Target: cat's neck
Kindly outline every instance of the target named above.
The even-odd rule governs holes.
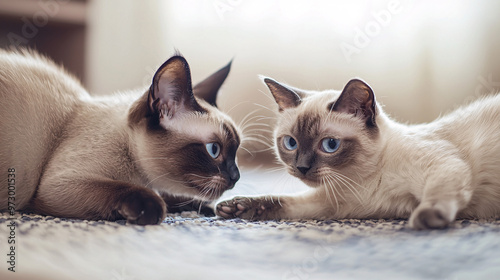
[[[378,163],[374,175],[364,183],[369,184],[371,189],[387,188],[393,190],[411,188],[408,182],[414,182],[421,170],[418,169],[422,166],[415,161],[424,161],[427,157],[429,161],[433,153],[423,152],[422,148],[426,146],[425,142],[430,141],[431,137],[425,128],[425,124],[416,126],[403,124],[392,119],[384,112],[381,109],[377,118],[377,124],[379,128],[380,140],[378,149],[380,150]]]

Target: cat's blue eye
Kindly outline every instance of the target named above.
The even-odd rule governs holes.
[[[321,147],[322,150],[327,153],[332,153],[337,151],[340,145],[340,140],[338,139],[330,138],[326,138],[322,140]]]
[[[210,156],[215,159],[219,156],[220,152],[220,145],[217,143],[209,143],[207,144],[206,145],[206,149]]]
[[[285,136],[283,139],[283,141],[285,148],[291,151],[296,149],[297,147],[297,143],[295,139],[290,136]]]

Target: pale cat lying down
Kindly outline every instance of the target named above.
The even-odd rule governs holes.
[[[227,218],[238,217],[250,219],[313,218],[409,218],[409,225],[416,229],[444,228],[457,218],[498,218],[500,213],[500,95],[486,97],[428,124],[406,125],[398,123],[388,117],[376,102],[372,89],[363,81],[356,79],[350,80],[341,92],[330,90],[319,92],[307,91],[291,87],[269,78],[263,78],[278,104],[280,113],[275,131],[275,149],[279,159],[286,167],[290,174],[299,178],[313,189],[300,195],[275,197],[239,197],[219,203],[216,210],[218,215]]]
[[[47,59],[33,52],[8,52],[0,49],[0,183],[0,210],[30,210],[40,214],[85,219],[125,219],[136,224],[157,224],[165,218],[167,206],[160,195],[210,201],[219,197],[224,191],[233,187],[240,177],[235,158],[240,142],[239,133],[233,121],[215,106],[217,92],[229,73],[229,64],[192,88],[189,64],[182,56],[175,55],[162,64],[153,77],[149,89],[98,97],[91,96],[76,80]]]

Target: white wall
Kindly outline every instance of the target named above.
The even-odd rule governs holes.
[[[180,50],[190,63],[195,83],[234,58],[233,67],[219,100],[221,107],[226,110],[236,106],[231,115],[238,120],[258,107],[253,102],[274,108],[270,99],[264,96],[265,88],[257,78],[258,74],[268,75],[296,86],[310,89],[341,88],[352,77],[361,77],[373,86],[379,102],[386,105],[385,109],[399,120],[412,123],[431,120],[490,87],[500,91],[500,1],[494,1],[407,0],[365,1],[327,1],[206,0],[145,1],[117,0],[94,1],[91,10],[92,20],[89,37],[89,65],[88,74],[90,87],[96,94],[138,86],[148,81],[154,69],[174,52],[174,47]],[[358,49],[351,56],[342,51],[348,44]],[[364,41],[358,30],[362,30],[367,37]],[[271,116],[270,112],[261,109],[261,114]]]
[[[90,90],[96,94],[104,94],[119,90],[135,88],[151,80],[153,69],[172,53],[171,48],[167,46],[167,39],[166,28],[161,23],[161,18],[164,14],[158,7],[160,1],[112,0],[101,1],[97,0],[89,0],[87,43],[87,70],[86,75]]]

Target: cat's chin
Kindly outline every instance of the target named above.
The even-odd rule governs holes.
[[[308,179],[306,178],[299,178],[300,180],[308,186],[312,188],[318,188],[322,185],[320,181]]]
[[[212,201],[218,199],[227,190],[232,188],[232,185],[228,185],[226,180],[219,176],[214,176],[212,177],[207,177],[204,181],[197,180],[189,182],[189,186],[197,191],[197,194],[195,194],[195,198],[204,201]]]
[[[300,180],[308,186],[312,188],[317,188],[321,186],[321,181],[316,178],[309,178],[312,176],[305,176],[299,173],[289,169],[288,172],[288,173],[294,177],[299,179]]]

